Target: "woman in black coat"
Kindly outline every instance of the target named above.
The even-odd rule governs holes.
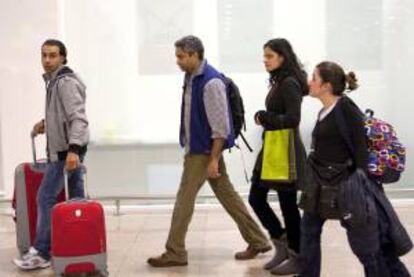
[[[274,274],[293,274],[297,273],[296,257],[300,248],[300,215],[297,203],[297,190],[303,178],[303,171],[306,155],[304,147],[300,137],[299,128],[301,117],[301,109],[302,97],[307,94],[308,89],[306,75],[290,44],[286,39],[279,38],[268,41],[264,46],[264,63],[266,70],[269,74],[270,89],[265,102],[266,110],[257,111],[254,118],[257,125],[261,125],[265,131],[277,130],[290,128],[294,130],[294,149],[296,156],[296,170],[298,177],[294,183],[272,183],[261,181],[263,147],[258,156],[253,172],[252,183],[249,198],[249,202],[262,224],[268,231],[275,246],[276,252],[272,260],[265,265],[265,269],[270,270]],[[267,201],[268,191],[273,188],[277,191],[284,222],[284,228]]]
[[[340,221],[342,226],[347,230],[348,241],[352,250],[363,266],[366,277],[389,277],[393,276],[404,277],[410,276],[404,264],[400,261],[388,235],[387,226],[388,222],[381,220],[383,209],[376,203],[370,206],[366,202],[362,202],[371,215],[365,222],[353,224],[354,214],[344,213],[342,208],[343,204],[356,206],[362,204],[357,198],[345,203],[341,202],[343,191],[349,190],[350,180],[356,176],[362,176],[367,180],[368,149],[362,113],[349,97],[344,95],[345,90],[352,91],[358,87],[356,77],[353,72],[346,74],[339,64],[332,62],[322,62],[316,66],[309,84],[311,96],[320,100],[323,106],[312,134],[312,148],[307,161],[307,181],[304,187],[300,203],[304,211],[302,222],[302,235],[300,256],[301,264],[300,277],[320,277],[321,261],[321,236],[324,224],[327,219],[335,219]],[[368,185],[370,190],[379,192],[382,188],[375,188],[382,185],[371,181]],[[400,227],[400,234],[405,234]],[[362,184],[357,183],[361,188]]]

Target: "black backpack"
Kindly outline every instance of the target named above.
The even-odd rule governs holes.
[[[254,150],[250,146],[245,138],[242,133],[243,129],[246,131],[246,125],[244,116],[245,112],[242,98],[238,87],[233,80],[223,75],[223,78],[228,91],[229,103],[231,111],[233,124],[234,134],[236,140],[240,136],[251,153]],[[238,148],[240,147],[236,145]]]

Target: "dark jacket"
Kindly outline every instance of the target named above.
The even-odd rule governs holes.
[[[267,131],[291,128],[295,130],[294,135],[294,143],[296,158],[296,167],[298,179],[296,184],[290,184],[278,183],[272,184],[272,187],[276,189],[296,189],[301,187],[304,176],[304,169],[306,158],[306,152],[300,135],[299,128],[301,117],[301,109],[303,89],[295,78],[291,76],[288,76],[283,79],[275,83],[271,88],[266,99],[266,111],[257,111],[256,115],[262,124],[264,131]],[[253,183],[260,182],[262,163],[263,146],[258,155],[253,172]]]
[[[312,137],[312,151],[309,156],[308,160],[313,159],[323,161],[324,167],[328,167],[329,163],[333,168],[338,164],[347,164],[349,159],[353,162],[349,169],[351,173],[357,169],[366,170],[368,161],[368,155],[363,118],[360,110],[349,97],[343,96],[337,103],[334,109],[327,116],[323,121],[329,121],[329,126],[324,126],[326,132],[330,134],[320,135],[320,121],[316,125]],[[323,169],[312,166],[312,162],[308,161],[306,167],[306,183],[304,184],[303,191],[300,202],[300,207],[306,211],[314,214],[318,212],[321,185],[318,177]],[[342,157],[334,161],[332,157]],[[330,143],[326,141],[329,139],[336,143]],[[331,137],[336,135],[336,138]],[[338,187],[341,184],[337,183]]]
[[[337,195],[339,194],[339,189],[347,179],[352,172],[352,161],[350,160],[340,163],[336,163],[318,159],[314,152],[311,152],[307,160],[305,169],[306,179],[306,183],[303,188],[299,204],[299,207],[309,214],[320,216],[321,218],[338,219],[342,217],[338,205]]]
[[[347,96],[344,96],[339,100],[337,109],[334,110],[336,122],[339,128],[343,138],[350,152],[351,157],[354,162],[355,168],[359,168],[366,171],[367,167],[369,154],[368,151],[368,146],[366,140],[366,133],[364,123],[364,115],[357,105]]]
[[[338,201],[344,214],[344,222],[350,226],[350,232],[362,230],[366,228],[367,224],[372,224],[377,223],[381,226],[388,226],[387,233],[380,236],[389,238],[398,256],[406,255],[414,246],[407,232],[401,223],[392,205],[385,194],[381,184],[367,177],[367,170],[368,156],[365,132],[363,127],[364,115],[350,98],[346,97],[342,97],[340,101],[341,105],[335,114],[338,125],[342,127],[341,132],[350,152],[356,168],[356,172],[349,176],[346,183],[342,186]],[[363,242],[355,244],[355,242],[353,247],[367,248]]]
[[[393,248],[398,256],[406,255],[414,246],[406,230],[400,221],[392,205],[381,188],[381,185],[369,179],[363,170],[358,169],[355,173],[350,176],[342,188],[339,197],[339,202],[344,214],[343,223],[348,226],[347,230],[351,235],[350,243],[353,250],[358,252],[365,251],[369,245],[367,240],[358,240],[356,236],[352,236],[353,233],[360,233],[368,227],[374,225],[386,225],[390,227],[386,230],[387,234],[378,234],[376,238],[384,237],[388,237],[393,245]]]

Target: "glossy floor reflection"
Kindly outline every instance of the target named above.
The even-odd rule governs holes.
[[[172,207],[168,206],[164,207],[147,207],[124,209],[124,214],[116,217],[110,207],[107,211],[107,223],[110,276],[122,277],[137,276],[204,276],[273,276],[262,269],[262,265],[270,258],[272,254],[264,254],[253,260],[245,262],[235,261],[233,257],[235,251],[244,249],[246,246],[238,232],[237,227],[220,206],[216,205],[198,205],[191,224],[187,239],[187,246],[189,253],[189,266],[182,268],[171,268],[157,269],[147,266],[146,260],[149,256],[161,254],[163,249],[169,227]],[[322,241],[323,247],[323,269],[322,276],[349,277],[363,276],[362,268],[352,253],[346,241],[345,231],[340,227],[339,223],[331,221],[325,225]],[[46,270],[26,273],[18,271],[10,261],[16,255],[14,223],[6,213],[1,213],[0,218],[0,277],[34,276],[39,277],[54,276],[51,270]],[[414,239],[414,201],[396,201],[395,205],[400,216],[410,234]],[[402,259],[409,268],[410,272],[414,275],[414,250]],[[275,208],[279,214],[279,210]]]

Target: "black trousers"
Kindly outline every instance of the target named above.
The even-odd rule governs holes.
[[[300,230],[300,221],[301,221],[299,209],[297,203],[297,190],[287,191],[277,191],[284,222],[285,229],[269,204],[267,200],[269,190],[270,189],[260,184],[260,181],[253,181],[250,191],[249,198],[249,202],[255,213],[264,227],[268,232],[272,239],[279,239],[285,232],[287,236],[289,248],[293,250],[297,253],[299,253],[300,247],[300,239],[301,235]]]

